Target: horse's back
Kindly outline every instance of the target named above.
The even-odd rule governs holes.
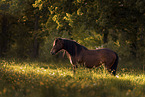
[[[107,57],[108,55],[108,57],[116,55],[115,54],[115,52],[109,49],[105,48],[104,49],[100,49],[92,50],[88,50],[84,53],[87,55],[92,55],[90,56],[94,55],[95,56],[96,55],[101,57],[105,57],[103,56]]]

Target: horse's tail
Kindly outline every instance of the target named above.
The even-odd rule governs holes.
[[[115,77],[116,74],[116,71],[118,63],[118,61],[119,57],[118,57],[117,53],[115,53],[116,57],[115,61],[111,68],[112,73]]]

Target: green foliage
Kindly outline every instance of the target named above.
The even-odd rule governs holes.
[[[52,46],[53,40],[57,37],[69,38],[74,40],[90,49],[93,49],[103,47],[111,48],[117,52],[124,63],[128,60],[135,60],[140,62],[144,64],[143,60],[145,56],[144,52],[145,34],[144,35],[145,29],[145,15],[144,13],[145,9],[144,5],[144,1],[138,0],[126,1],[128,0],[102,0],[104,1],[96,0],[21,0],[23,1],[17,0],[1,0],[0,3],[0,57],[4,57],[8,56],[26,58],[38,58],[46,60],[52,58],[49,53]]]
[[[103,43],[102,38],[103,36],[102,35],[97,33],[93,30],[87,30],[85,25],[80,25],[78,29],[76,30],[77,29],[72,30],[72,38],[78,42],[79,43],[91,49],[93,49],[97,47],[102,45]]]

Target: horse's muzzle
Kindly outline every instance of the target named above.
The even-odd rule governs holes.
[[[53,55],[55,55],[55,53],[53,52],[49,52]]]

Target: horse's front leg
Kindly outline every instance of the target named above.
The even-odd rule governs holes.
[[[76,71],[76,68],[78,68],[78,66],[73,64],[73,73],[75,76]]]
[[[71,58],[70,61],[71,65],[72,63],[73,69],[73,73],[75,76],[76,70],[77,67],[78,69],[77,62],[74,58],[73,58]]]
[[[76,68],[78,68],[76,60],[75,62],[74,60],[72,66],[73,64],[73,73],[75,76],[76,70]]]

